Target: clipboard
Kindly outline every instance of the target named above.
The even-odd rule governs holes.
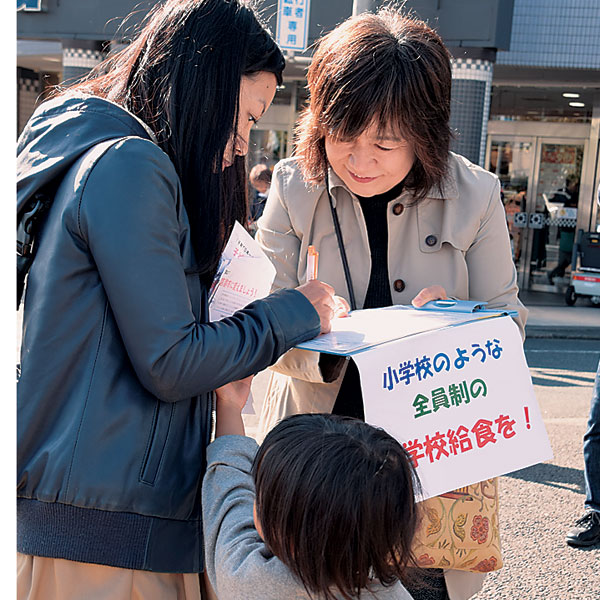
[[[295,346],[301,349],[348,357],[386,343],[430,331],[439,330],[489,318],[508,317],[517,316],[517,311],[494,309],[485,302],[467,301],[450,299],[432,301],[420,308],[403,305],[395,305],[381,308],[350,311],[347,317],[336,318],[332,322],[332,331]]]
[[[462,313],[492,313],[496,314],[500,313],[511,316],[518,316],[518,312],[514,310],[502,309],[503,305],[491,305],[487,302],[477,301],[470,301],[460,300],[452,298],[447,299],[433,300],[423,306],[414,310],[429,311],[446,311]]]

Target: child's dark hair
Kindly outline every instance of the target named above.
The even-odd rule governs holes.
[[[377,582],[387,586],[407,576],[406,567],[415,565],[411,547],[418,520],[414,489],[419,486],[411,461],[402,445],[384,431],[352,418],[323,414],[306,414],[292,416],[280,422],[266,437],[255,458],[253,472],[256,491],[256,511],[265,544],[298,578],[309,593],[321,594],[327,600],[341,596],[348,599],[359,596],[361,590]]]

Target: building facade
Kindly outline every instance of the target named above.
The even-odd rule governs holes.
[[[498,52],[494,77],[485,166],[498,174],[502,182],[507,204],[512,198],[520,204],[510,219],[521,288],[562,293],[569,284],[569,273],[550,281],[549,277],[558,260],[558,248],[567,248],[569,239],[577,230],[598,231],[600,225],[599,204],[600,54],[600,4],[595,0],[515,0],[510,49]],[[571,182],[570,200],[555,192],[567,186],[567,177]]]
[[[404,5],[437,29],[453,55],[452,126],[456,133],[453,149],[497,174],[501,180],[521,290],[563,293],[569,282],[569,271],[550,280],[548,276],[557,264],[559,249],[573,230],[600,231],[599,197],[600,63],[600,2],[594,0],[443,0],[408,0]],[[49,86],[81,76],[126,40],[155,0],[105,0],[101,3],[72,0],[17,0],[18,54],[17,58],[18,132]],[[379,1],[333,0],[327,3],[313,1],[310,7],[307,51],[288,51],[283,88],[278,91],[274,102],[251,135],[250,166],[261,161],[271,165],[292,152],[292,134],[295,121],[307,98],[305,74],[311,55],[310,44],[358,9],[376,9]],[[264,0],[258,4],[273,33],[277,27],[277,0]],[[571,184],[567,202],[564,195],[568,178]],[[136,12],[123,23],[123,17],[136,6]],[[305,5],[310,0],[293,0]]]

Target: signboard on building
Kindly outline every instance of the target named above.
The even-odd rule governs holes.
[[[41,12],[43,10],[43,6],[44,0],[17,0],[17,11]]]
[[[277,25],[277,43],[283,49],[302,52],[307,48],[309,18],[310,0],[278,0]]]

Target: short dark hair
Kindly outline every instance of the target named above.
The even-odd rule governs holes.
[[[450,55],[437,33],[420,20],[406,16],[391,8],[383,8],[375,14],[365,13],[348,19],[319,41],[307,74],[310,102],[301,116],[296,132],[296,152],[306,180],[312,183],[321,183],[325,178],[328,166],[324,141],[326,134],[338,139],[354,139],[374,122],[382,133],[391,127],[392,132],[411,142],[415,152],[415,162],[404,183],[417,200],[424,197],[432,187],[440,188],[447,171],[451,133],[450,126],[451,70]]]
[[[260,163],[251,168],[250,172],[249,177],[251,183],[258,182],[262,182],[270,186],[272,179],[272,173],[269,167],[266,164]]]
[[[373,577],[385,586],[407,576],[406,567],[415,564],[411,551],[412,542],[418,522],[415,493],[418,483],[411,461],[401,444],[384,431],[352,418],[325,414],[303,414],[289,417],[279,423],[267,434],[255,458],[253,472],[256,491],[256,511],[266,545],[302,583],[308,592],[321,594],[328,600],[338,597],[351,598],[374,583]]]
[[[575,172],[572,172],[568,173],[565,179],[565,186],[569,186],[573,184],[579,184],[580,179],[578,174]]]
[[[222,172],[221,167],[227,142],[237,129],[239,91],[242,77],[264,72],[272,72],[281,86],[285,59],[266,28],[249,5],[241,0],[168,0],[156,5],[147,16],[140,31],[127,47],[97,67],[88,78],[70,89],[107,98],[123,106],[144,121],[155,133],[160,147],[170,158],[181,181],[183,200],[189,218],[191,238],[198,264],[198,271],[210,281],[216,269],[223,248],[235,221],[246,222],[247,214],[245,160],[236,156],[233,165]]]

